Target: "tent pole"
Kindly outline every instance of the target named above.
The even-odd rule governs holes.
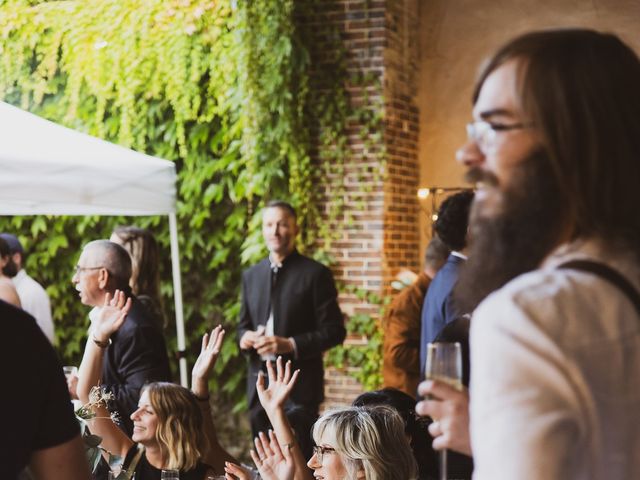
[[[171,253],[175,307],[177,340],[179,360],[180,380],[182,386],[188,388],[187,368],[187,364],[185,356],[185,340],[182,293],[179,254],[176,213],[170,213],[169,218]]]

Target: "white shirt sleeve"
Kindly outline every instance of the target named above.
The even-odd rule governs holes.
[[[499,291],[481,304],[474,314],[471,324],[471,435],[475,469],[473,479],[478,480],[540,480],[576,478],[576,452],[584,441],[583,416],[585,410],[577,392],[581,390],[575,383],[580,376],[540,323],[540,319],[550,315],[555,319],[563,317],[538,303],[529,310],[517,304],[508,294]]]

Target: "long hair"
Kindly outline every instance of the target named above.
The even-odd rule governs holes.
[[[123,247],[127,250],[131,257],[132,261],[132,273],[130,283],[133,293],[138,296],[142,295],[146,295],[159,302],[160,295],[159,276],[159,249],[156,241],[151,232],[145,229],[133,226],[121,226],[114,229],[114,233],[121,241]]]
[[[416,399],[404,392],[394,388],[385,388],[380,390],[366,392],[360,395],[352,402],[352,406],[369,407],[376,405],[385,405],[396,410],[403,420],[405,433],[410,439],[410,446],[418,467],[420,478],[426,477],[430,473],[437,472],[438,459],[431,445],[433,439],[427,429],[430,422],[427,418],[419,417],[415,412]]]
[[[193,393],[181,386],[166,382],[154,382],[143,387],[143,391],[147,391],[150,403],[158,418],[158,424],[155,437],[161,451],[165,466],[170,469],[189,470],[194,468],[205,452],[206,442],[202,429],[203,420],[199,405]]]
[[[163,305],[160,290],[160,278],[159,271],[160,257],[158,245],[153,235],[149,230],[133,226],[120,226],[115,228],[113,233],[119,239],[121,244],[131,257],[132,271],[129,284],[134,294],[147,310],[162,324],[166,327],[166,319],[163,314]]]
[[[386,406],[375,406],[371,407],[348,407],[327,412],[314,424],[313,435],[315,442],[326,432],[335,440],[335,453],[340,454],[350,479],[356,479],[358,470],[363,469],[367,480],[406,480],[415,479],[417,475],[417,468],[408,439],[404,431],[404,422],[396,410]]]
[[[560,208],[567,224],[573,227],[572,236],[597,236],[625,245],[637,254],[640,250],[640,217],[636,209],[636,191],[640,181],[640,62],[635,52],[614,35],[583,29],[563,29],[534,32],[518,37],[501,48],[482,70],[476,85],[473,100],[475,104],[485,79],[495,70],[510,60],[517,60],[520,107],[527,121],[531,122],[541,138],[542,146],[549,158],[555,179],[563,196]]]

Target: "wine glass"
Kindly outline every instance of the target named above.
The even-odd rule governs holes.
[[[427,344],[427,350],[425,372],[425,376],[427,380],[433,380],[445,383],[457,389],[462,390],[462,363],[461,346],[459,342],[452,343],[436,342]],[[447,451],[444,449],[440,451],[440,480],[447,480]]]
[[[161,480],[179,480],[179,470],[175,469],[163,469],[161,472]]]

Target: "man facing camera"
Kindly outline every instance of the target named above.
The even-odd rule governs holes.
[[[242,301],[238,331],[240,348],[249,355],[249,370],[247,390],[252,430],[254,435],[269,428],[269,422],[258,400],[255,385],[258,372],[265,369],[265,362],[279,355],[292,361],[292,369],[301,369],[302,373],[290,396],[292,406],[310,427],[317,415],[319,406],[324,398],[324,375],[322,353],[343,341],[346,335],[342,314],[337,302],[337,292],[331,272],[327,267],[299,253],[295,247],[295,239],[299,229],[294,208],[289,204],[281,201],[269,202],[263,212],[262,233],[269,252],[269,256],[244,272],[242,282]],[[296,419],[290,419],[296,429]],[[303,431],[307,426],[298,425]]]

